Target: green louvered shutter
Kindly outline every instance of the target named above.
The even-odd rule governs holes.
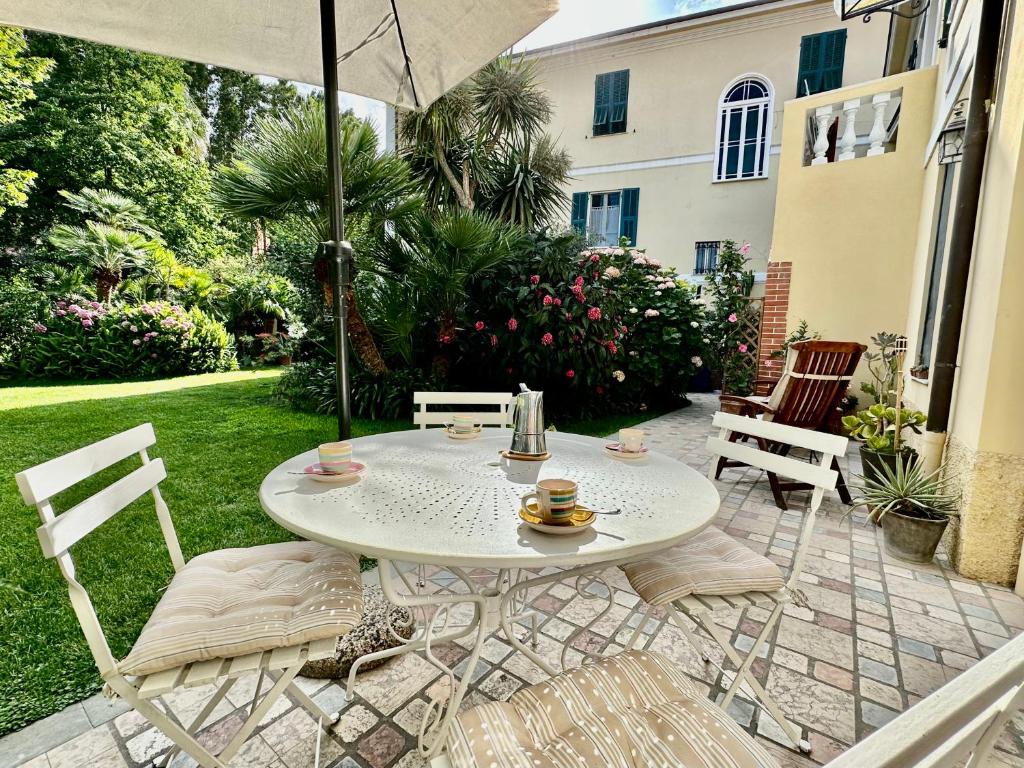
[[[612,105],[613,73],[598,74],[595,80],[595,101],[593,123],[593,136],[606,135],[609,131],[609,123]]]
[[[588,192],[579,192],[572,195],[571,226],[582,234],[585,234],[587,219],[587,214]]]
[[[821,91],[827,91],[842,87],[847,29],[841,29],[826,34],[822,47],[822,76]]]
[[[842,85],[842,81],[847,31],[842,29],[817,34],[803,36],[801,40],[797,89],[797,96],[801,97],[838,88]]]
[[[593,135],[597,136],[625,132],[626,128],[629,84],[629,69],[597,75],[595,81],[595,102],[593,124]]]
[[[626,131],[629,85],[629,69],[613,73],[612,96],[609,133],[620,133]]]
[[[630,246],[636,246],[637,240],[639,188],[627,188],[622,190],[622,195],[620,221],[620,237],[627,237]]]

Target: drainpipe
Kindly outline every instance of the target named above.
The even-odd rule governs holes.
[[[961,173],[955,208],[949,252],[950,256],[942,302],[933,368],[926,428],[929,433],[945,433],[948,429],[956,369],[973,251],[989,129],[989,113],[997,66],[1004,4],[1004,0],[982,0],[976,55],[967,116]],[[928,436],[938,440],[940,435]]]

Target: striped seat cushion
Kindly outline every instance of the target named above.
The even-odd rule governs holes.
[[[689,595],[733,595],[756,591],[771,592],[782,588],[785,582],[779,568],[764,556],[758,554],[715,527],[710,527],[696,536],[680,545],[648,559],[621,566],[631,586],[644,601],[651,605],[662,605]]]
[[[119,663],[119,672],[128,675],[145,675],[197,661],[240,656],[346,634],[362,619],[362,587],[357,556],[312,542],[288,542],[241,549],[225,549],[196,556],[175,575],[128,656]]]
[[[447,749],[452,768],[706,768],[779,768],[775,760],[721,709],[712,703],[667,658],[655,653],[630,651],[578,668],[515,693],[508,702],[486,703],[458,716],[448,736]]]

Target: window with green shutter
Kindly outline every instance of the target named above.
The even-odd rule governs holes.
[[[598,136],[626,132],[628,105],[629,69],[596,75],[595,84],[595,100],[593,124],[593,135]]]
[[[582,234],[586,234],[588,206],[588,192],[579,192],[572,195],[571,219],[571,226]]]
[[[801,39],[797,88],[797,96],[801,97],[838,88],[842,86],[847,29],[839,29],[817,34],[803,36]]]

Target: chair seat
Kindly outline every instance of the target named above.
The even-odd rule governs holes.
[[[119,663],[119,672],[128,675],[146,675],[190,663],[220,658],[231,658],[347,634],[362,618],[362,585],[357,556],[312,542],[288,542],[241,549],[226,549],[198,555],[177,572],[128,656]]]
[[[645,560],[627,564],[621,567],[634,591],[649,605],[659,606],[690,595],[734,595],[749,592],[772,592],[782,588],[785,582],[781,572],[773,562],[737,541],[716,527],[709,527],[696,536],[673,548]]]
[[[486,703],[458,716],[448,737],[447,748],[452,768],[596,768],[778,768],[777,762],[724,712],[705,697],[667,658],[655,653],[630,651],[589,664],[515,693],[508,702]]]

